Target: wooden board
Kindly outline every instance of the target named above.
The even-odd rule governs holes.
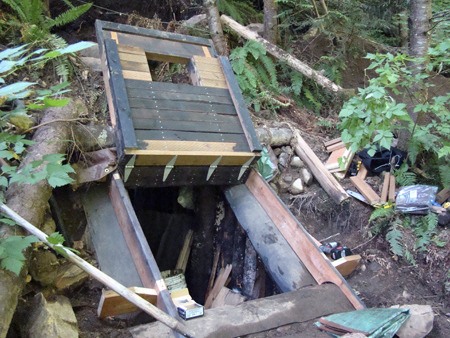
[[[151,81],[152,79],[150,73],[151,72],[146,72],[131,70],[123,70],[122,73],[124,79],[128,79],[141,80]]]
[[[208,94],[204,91],[200,93],[192,93],[188,91],[191,87],[183,88],[183,91],[170,91],[162,89],[153,86],[153,88],[147,90],[140,88],[127,87],[127,91],[129,98],[146,98],[156,100],[188,101],[196,102],[200,102],[214,104],[224,104],[233,105],[233,103],[230,96],[222,95],[223,96],[215,95],[210,93]]]
[[[165,151],[151,152],[150,151],[146,154],[137,156],[134,165],[135,167],[144,166],[158,166],[167,165],[172,160],[174,156],[177,156],[174,166],[209,166],[214,163],[219,166],[242,166],[250,160],[255,158],[254,153],[242,153],[243,156],[236,156],[240,153],[229,153],[225,155],[218,153],[213,154],[209,153],[194,152],[188,153],[177,153],[167,154]],[[221,158],[218,163],[217,161],[220,156]]]
[[[373,205],[379,203],[381,200],[379,196],[377,194],[365,181],[360,178],[356,176],[352,176],[354,177],[350,177],[350,179],[355,186],[358,190],[365,198],[369,204]]]
[[[236,143],[235,151],[248,151],[250,150],[245,137],[243,134],[226,133],[214,133],[178,131],[162,130],[163,131],[151,130],[135,130],[135,134],[140,148],[148,141],[155,140],[195,141],[204,142],[232,142]]]
[[[441,204],[445,203],[450,197],[450,189],[444,189],[437,193],[436,197],[436,201]]]
[[[226,286],[227,280],[230,274],[232,269],[232,265],[228,264],[225,268],[221,269],[218,276],[215,281],[214,285],[210,293],[209,293],[204,305],[205,309],[206,309],[210,308],[212,304],[219,294],[220,290],[221,292],[222,287]]]
[[[361,259],[361,255],[352,255],[350,256],[346,256],[334,261],[332,261],[332,265],[340,272],[343,277],[347,277],[348,276],[355,270],[359,263]]]
[[[131,108],[131,112],[133,119],[154,119],[168,121],[192,121],[218,123],[233,124],[239,126],[239,130],[242,130],[242,128],[237,117],[237,116],[229,114],[222,114],[206,112],[205,113],[199,112],[172,111],[168,110],[158,110],[142,108]]]
[[[246,183],[249,190],[258,201],[294,251],[319,285],[327,282],[331,282],[337,285],[356,309],[360,309],[365,308],[363,304],[343,278],[339,275],[329,261],[325,259],[317,246],[303,227],[284,204],[272,190],[257,171],[252,170]]]
[[[206,121],[208,122],[200,121],[180,121],[166,120],[163,118],[159,119],[139,118],[133,118],[133,123],[136,130],[162,130],[185,131],[191,131],[207,133],[232,133],[230,134],[243,133],[242,128],[237,120],[230,123],[221,123]]]
[[[386,172],[384,175],[383,185],[382,188],[381,195],[380,199],[382,203],[386,203],[388,199],[389,186],[390,180],[390,173]]]
[[[236,111],[238,115],[246,137],[249,146],[251,151],[258,152],[262,151],[262,147],[256,134],[252,121],[241,92],[238,84],[233,72],[230,64],[227,58],[223,57],[219,57],[224,74],[227,82],[228,88],[232,98]]]
[[[193,240],[193,236],[194,232],[190,229],[186,235],[184,241],[183,246],[179,255],[175,269],[180,270],[181,270],[184,274],[186,269],[191,249]]]
[[[143,286],[142,282],[128,247],[126,245],[125,239],[115,214],[114,209],[108,194],[108,188],[106,184],[93,184],[82,196],[83,207],[85,212],[90,236],[94,247],[98,263],[101,270],[122,284],[128,287],[135,286]],[[121,255],[115,255],[118,251]]]
[[[155,289],[158,294],[157,306],[173,317],[178,318],[178,313],[171,299],[168,291],[155,260],[130,201],[128,194],[118,173],[114,173],[109,188],[109,193],[114,209],[116,215],[125,238],[125,242],[130,250],[132,257],[142,281],[144,287]]]
[[[125,314],[135,312],[140,310],[138,308],[120,295],[115,292],[111,290],[104,290],[103,288],[97,311],[98,318],[103,318]],[[128,289],[154,305],[156,305],[157,301],[157,292],[153,289],[138,287],[129,287]]]
[[[157,99],[143,98],[133,98],[130,102],[130,108],[142,108],[160,110],[165,110],[187,112],[196,112],[207,113],[207,112],[219,114],[227,114],[236,115],[236,111],[233,105],[227,104],[218,104],[202,102],[188,101],[178,101]]]
[[[228,88],[228,86],[225,77],[221,68],[219,59],[215,58],[202,57],[198,56],[193,56],[190,63],[188,64],[188,68],[192,83],[198,86],[214,87],[221,88]],[[199,64],[202,67],[198,67]]]
[[[307,287],[291,292],[245,302],[236,306],[228,306],[205,310],[205,316],[188,321],[184,323],[197,334],[195,338],[218,337],[238,337],[256,333],[260,336],[262,331],[280,327],[288,324],[308,322],[308,327],[314,328],[309,334],[305,333],[300,337],[330,337],[319,332],[310,321],[330,314],[351,311],[353,308],[335,285],[327,284],[319,286]],[[129,329],[133,338],[160,337],[172,337],[169,328],[158,322],[139,326]]]
[[[388,201],[392,203],[396,202],[395,201],[396,191],[396,182],[395,177],[394,175],[390,175],[389,184]]]
[[[133,149],[126,153],[129,154],[133,154],[146,155],[151,153],[154,154],[153,151],[163,151],[170,155],[181,154],[188,151],[191,156],[196,156],[202,153],[206,155],[214,155],[221,153],[225,156],[231,156],[231,154],[225,154],[229,152],[237,153],[237,143],[233,142],[206,142],[190,141],[190,142],[174,140],[148,140],[144,148],[140,149]],[[248,152],[242,156],[251,155],[255,155],[254,153]],[[234,154],[238,156],[241,154]]]
[[[214,300],[211,305],[211,309],[212,308],[220,307],[226,305],[234,306],[243,303],[246,299],[244,296],[237,292],[233,292],[233,291],[226,287],[222,287],[218,294]]]
[[[143,90],[149,90],[150,95],[155,91],[163,91],[169,93],[191,94],[206,95],[216,97],[218,96],[231,98],[229,91],[225,89],[218,88],[204,87],[194,86],[187,84],[178,84],[163,82],[150,82],[146,81],[126,80],[125,83],[127,89],[132,88]]]

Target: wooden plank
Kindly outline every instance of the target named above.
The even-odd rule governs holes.
[[[216,53],[210,49],[213,45],[212,42],[208,39],[196,37],[174,33],[151,29],[128,25],[98,20],[96,20],[96,26],[99,30],[120,32],[136,35],[140,35],[152,37],[161,39],[194,44],[208,47],[209,52],[213,55]]]
[[[345,148],[345,144],[342,142],[338,142],[338,143],[328,146],[326,149],[327,152],[332,152],[336,150],[338,150],[342,148]]]
[[[445,188],[438,193],[437,193],[436,197],[436,201],[441,204],[444,204],[450,197],[450,189],[446,188]]]
[[[340,137],[324,142],[324,147],[327,148],[327,147],[340,142],[342,141],[341,137]]]
[[[352,255],[350,256],[346,256],[334,261],[332,261],[332,265],[340,272],[343,277],[346,277],[350,275],[357,267],[361,259],[361,255]]]
[[[103,318],[125,314],[134,312],[139,311],[139,308],[127,300],[117,293],[111,290],[104,290],[103,288],[97,311],[98,318]],[[136,293],[142,298],[154,305],[156,305],[157,301],[157,292],[153,289],[138,287],[129,287],[128,289],[132,292]]]
[[[216,80],[204,79],[202,80],[201,81],[201,85],[206,87],[223,88],[227,88],[227,83],[224,81]]]
[[[239,126],[239,130],[243,133],[242,128],[238,119],[236,115],[226,114],[221,114],[206,112],[207,113],[197,112],[171,111],[169,110],[158,110],[142,108],[132,108],[131,110],[133,119],[151,119],[169,121],[194,121],[203,122],[218,123],[233,124]]]
[[[124,70],[129,70],[144,72],[148,72],[150,75],[150,72],[149,67],[147,63],[136,62],[130,61],[126,61],[122,59],[121,58],[121,63],[123,71]]]
[[[231,264],[227,264],[227,266],[220,271],[218,276],[214,284],[213,288],[209,294],[207,299],[206,300],[204,305],[205,309],[206,309],[210,308],[212,304],[217,297],[222,287],[226,286],[227,280],[230,274],[232,269],[232,265]]]
[[[314,176],[323,188],[337,204],[339,204],[349,198],[349,196],[342,187],[336,180],[329,172],[325,167],[321,161],[315,154],[309,146],[305,141],[300,135],[299,131],[294,131],[294,136],[296,143],[294,146],[295,151],[300,158],[306,163],[308,167],[312,172]]]
[[[165,140],[188,141],[213,142],[235,142],[236,146],[235,151],[249,151],[249,147],[245,137],[243,134],[237,134],[227,133],[227,134],[195,132],[181,131],[167,131],[145,130],[135,130],[136,136],[140,144],[147,141],[154,140]]]
[[[224,307],[205,310],[205,316],[191,320],[185,323],[191,330],[198,333],[198,338],[213,337],[242,337],[256,333],[252,336],[264,337],[269,335],[261,331],[279,328],[287,324],[309,322],[304,326],[306,331],[299,335],[289,335],[284,331],[279,335],[287,338],[302,337],[330,337],[320,333],[311,321],[330,314],[352,311],[352,307],[336,286],[331,284],[326,284],[318,286],[307,287],[294,291],[249,301],[236,306]],[[128,329],[134,338],[163,337],[170,337],[170,330],[160,323],[151,323]]]
[[[196,62],[195,65],[196,69],[200,71],[205,71],[213,73],[218,73],[223,74],[222,67],[221,69],[220,63],[212,63],[214,64],[201,62]]]
[[[382,203],[386,203],[388,199],[389,186],[390,178],[390,173],[386,172],[384,175],[383,186],[382,185],[381,197],[380,199]]]
[[[275,194],[261,176],[256,171],[252,170],[246,183],[248,188],[256,198],[290,245],[292,249],[302,261],[319,285],[329,281],[337,285],[356,309],[362,309],[364,306],[361,301],[342,277],[336,273],[336,271],[329,261],[325,259],[317,246],[303,227],[279,198]]]
[[[221,250],[220,244],[219,244],[215,251],[213,262],[207,288],[205,295],[206,299],[207,298],[211,291],[214,285],[215,278],[216,276],[217,268],[220,256]]]
[[[219,114],[225,114],[236,115],[236,111],[234,105],[224,104],[218,104],[202,102],[184,101],[165,100],[159,99],[135,98],[130,102],[130,108],[142,108],[160,110],[165,110],[189,112],[200,112],[207,113],[207,112]]]
[[[123,53],[130,54],[140,55],[145,57],[145,52],[142,48],[134,46],[119,44],[118,47],[119,54]]]
[[[330,170],[331,169],[339,168],[339,166],[338,159],[343,156],[346,150],[346,148],[345,147],[334,151],[331,153],[325,164],[325,167]]]
[[[185,153],[191,156],[199,156],[202,154],[206,154],[215,155],[220,153],[224,156],[230,156],[235,155],[237,156],[256,155],[250,152],[244,154],[242,153],[236,153],[236,148],[237,144],[234,142],[201,142],[191,141],[187,142],[185,141],[167,140],[163,141],[159,140],[150,140],[145,142],[146,144],[145,148],[129,150],[129,154],[136,154],[140,155],[157,154],[158,151],[162,151],[168,154],[177,153],[175,154]]]
[[[263,149],[256,134],[253,123],[251,119],[244,100],[238,84],[231,67],[230,63],[226,57],[219,57],[221,63],[231,96],[234,102],[235,108],[240,120],[251,151],[259,152]]]
[[[301,258],[292,250],[287,240],[262,205],[246,185],[239,185],[225,188],[225,196],[234,213],[262,261],[266,270],[279,289],[283,292],[289,292],[309,285],[316,284],[315,280],[307,269]]]
[[[354,177],[350,177],[350,179],[355,186],[358,190],[365,198],[369,204],[373,205],[380,202],[380,198],[377,194],[365,181],[360,178],[356,176],[352,176]]]
[[[233,103],[230,96],[223,96],[196,94],[187,93],[179,92],[171,92],[164,90],[147,90],[131,88],[127,88],[127,92],[130,99],[133,98],[145,98],[157,100],[187,101],[197,102],[201,102],[213,104],[225,104],[232,105]]]
[[[367,169],[362,162],[360,165],[360,167],[356,176],[363,180],[365,180],[368,174],[368,170]]]
[[[227,97],[231,98],[229,91],[225,89],[205,87],[194,86],[189,84],[178,84],[163,82],[154,82],[131,80],[126,80],[125,82],[127,89],[132,88],[144,90],[157,91],[173,92],[178,93],[188,94],[209,95],[216,97],[218,96]]]
[[[125,79],[133,79],[137,80],[150,81],[152,80],[151,75],[149,72],[134,71],[128,70],[123,70],[122,72],[124,80]],[[131,101],[134,102],[134,101],[135,100]]]
[[[204,122],[202,121],[176,121],[166,120],[163,118],[159,119],[139,118],[133,118],[133,123],[136,130],[167,130],[190,131],[202,132],[215,133],[243,133],[242,128],[237,122],[233,123],[220,123],[209,121]]]
[[[88,230],[95,250],[97,261],[101,270],[122,284],[128,287],[135,286],[144,286],[137,270],[129,249],[126,245],[125,239],[115,214],[114,209],[108,194],[108,187],[104,184],[92,185],[82,196],[83,207],[86,215]],[[120,255],[115,255],[116,252],[120,252]]]
[[[151,152],[145,155],[136,156],[135,167],[144,166],[164,166],[172,160],[174,156],[178,156],[175,163],[176,166],[209,166],[222,156],[219,163],[216,165],[225,166],[241,166],[243,165],[255,157],[253,152],[253,156],[249,155],[241,156],[235,156],[236,153],[229,154],[226,156],[220,153],[213,154],[211,153],[206,154],[200,153],[185,154],[176,152],[169,153],[163,151]]]
[[[242,303],[246,300],[246,297],[237,292],[235,292],[226,287],[222,287],[222,288],[219,292],[219,293],[212,303],[210,308],[214,308],[219,307],[226,305],[234,306],[238,305]]]
[[[122,62],[133,62],[143,64],[147,64],[148,66],[148,61],[146,56],[144,52],[142,51],[144,53],[140,54],[139,54],[119,52],[119,58],[120,58]]]
[[[175,269],[178,270],[182,270],[183,273],[185,273],[192,245],[194,232],[190,229],[186,234],[182,249],[179,255]]]
[[[138,220],[130,201],[128,194],[118,173],[114,173],[109,188],[110,197],[113,203],[114,209],[128,247],[131,251],[131,253],[144,287],[153,288],[157,291],[158,295],[157,303],[159,307],[170,315],[175,318],[179,318],[177,311],[171,299],[168,291],[147,241]]]
[[[396,182],[395,177],[394,175],[390,175],[389,184],[388,201],[392,203],[396,202],[395,201],[396,191]]]
[[[145,36],[137,36],[119,32],[117,33],[119,44],[121,44],[133,46],[141,48],[147,53],[147,58],[151,58],[154,55],[164,56],[166,61],[170,61],[171,56],[184,59],[186,64],[193,55],[204,55],[202,47],[198,45],[176,41],[161,39]]]
[[[137,148],[137,142],[131,117],[131,114],[121,67],[116,43],[110,39],[105,39],[105,48],[108,64],[110,76],[109,82],[111,90],[112,97],[117,115],[118,128],[122,134],[124,148]]]

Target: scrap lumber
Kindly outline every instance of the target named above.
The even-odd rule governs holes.
[[[436,195],[436,201],[441,204],[442,204],[447,201],[450,197],[450,189],[446,188],[442,190]]]
[[[395,192],[396,183],[395,176],[391,174],[390,176],[389,183],[388,201],[392,203],[395,202],[395,196],[396,190]]]
[[[134,312],[138,310],[138,307],[120,295],[116,292],[112,290],[107,290],[103,289],[102,292],[97,311],[98,318],[103,318],[125,314]],[[157,294],[156,290],[147,288],[137,287],[129,287],[128,289],[132,292],[138,295],[142,298],[154,305],[156,305],[157,301]]]
[[[359,177],[358,176],[354,176],[349,178],[358,190],[371,205],[373,205],[378,203],[382,200],[380,198],[374,190],[363,180]]]
[[[193,240],[193,230],[189,229],[185,237],[184,243],[181,251],[179,255],[177,263],[175,269],[178,270],[182,270],[183,273],[185,273],[187,264],[188,262],[191,249]]]
[[[215,282],[213,288],[209,294],[206,300],[204,305],[205,309],[211,308],[211,306],[213,302],[217,297],[222,287],[226,285],[227,281],[232,269],[232,265],[228,264],[225,268],[221,269],[220,273]]]
[[[386,203],[388,200],[388,195],[390,184],[390,173],[386,172],[384,176],[383,184],[381,193],[381,197],[380,199],[382,203]]]
[[[341,141],[341,142],[336,143],[327,147],[326,146],[326,151],[328,152],[332,152],[338,150],[342,148],[345,148],[345,144]]]
[[[222,307],[220,306],[229,305],[234,306],[243,303],[246,299],[245,297],[238,292],[233,291],[228,288],[224,286],[225,287],[222,287],[217,296],[214,300],[211,305],[211,308]]]
[[[342,187],[339,183],[325,167],[324,165],[300,135],[299,131],[294,131],[294,138],[296,141],[293,145],[295,151],[300,158],[307,164],[309,168],[312,172],[314,176],[323,188],[337,204],[339,204],[349,198],[349,196]]]
[[[361,259],[361,255],[349,255],[351,256],[347,256],[339,258],[338,260],[332,261],[332,265],[340,272],[343,277],[347,277],[348,276],[355,270],[359,263]]]
[[[340,137],[324,142],[324,147],[327,148],[332,145],[336,144],[342,141],[341,137]]]
[[[215,277],[219,260],[220,256],[221,250],[220,246],[216,249],[213,261],[213,263],[210,276],[208,283],[207,292],[206,290],[205,297],[207,298],[212,289],[214,285]]]
[[[362,179],[363,180],[365,180],[368,174],[368,170],[367,169],[364,165],[364,164],[361,163],[360,167],[356,176]]]
[[[197,334],[193,332],[182,323],[178,321],[136,294],[115,280],[81,258],[73,252],[61,245],[54,245],[49,242],[46,234],[24,219],[4,204],[0,204],[0,210],[18,223],[22,227],[30,233],[36,236],[41,241],[52,248],[57,247],[59,253],[63,253],[65,257],[100,282],[125,298],[142,310],[161,322],[171,329],[176,331],[188,337],[197,337]]]
[[[323,87],[333,92],[343,92],[344,89],[307,65],[275,45],[266,40],[253,31],[241,25],[231,18],[225,15],[221,15],[221,21],[229,27],[239,35],[247,39],[257,41],[263,45],[269,54],[287,63],[291,67],[305,76],[313,80]]]

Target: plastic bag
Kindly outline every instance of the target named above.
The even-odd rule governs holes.
[[[404,213],[421,214],[427,214],[435,199],[438,187],[434,186],[424,185],[414,185],[412,186],[406,186],[401,188],[398,193],[396,199],[396,209]]]

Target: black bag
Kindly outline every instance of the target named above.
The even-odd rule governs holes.
[[[399,149],[391,147],[391,149],[381,148],[375,152],[374,156],[369,156],[367,148],[363,150],[357,154],[366,168],[369,172],[378,174],[384,171],[391,171],[391,163],[393,163],[394,167],[393,169],[398,169],[401,165],[406,157],[406,152],[402,151]]]

